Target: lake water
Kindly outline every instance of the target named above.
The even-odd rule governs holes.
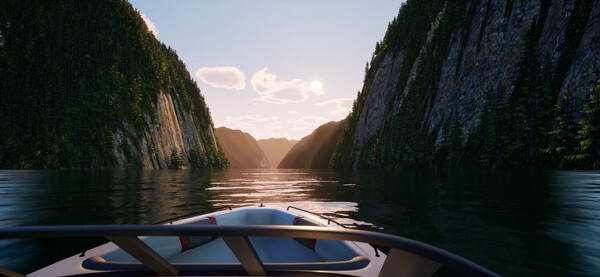
[[[596,172],[497,171],[384,171],[380,170],[349,172],[322,170],[229,170],[68,171],[0,171],[0,227],[32,225],[87,224],[128,224],[151,223],[176,216],[220,206],[240,206],[264,204],[274,206],[292,205],[327,215],[357,228],[395,234],[422,241],[445,249],[472,260],[504,276],[600,276],[600,174]],[[38,240],[0,240],[0,265],[26,273],[100,242],[92,240],[54,241]]]

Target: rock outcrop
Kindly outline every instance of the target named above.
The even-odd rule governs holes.
[[[548,88],[547,96],[555,103],[546,103],[549,110],[568,91],[581,104],[588,100],[593,87],[600,77],[600,1],[550,0],[517,1],[511,0],[498,1],[484,0],[445,1],[441,0],[424,3],[409,0],[402,6],[398,17],[391,22],[385,37],[377,46],[365,76],[365,84],[348,119],[348,126],[341,137],[333,162],[335,167],[382,167],[415,166],[435,163],[435,153],[448,136],[449,127],[454,121],[460,130],[462,144],[466,144],[479,125],[486,96],[490,91],[501,90],[507,105],[518,102],[524,90],[530,90],[526,75],[545,74],[547,85],[538,81],[539,90]],[[535,155],[531,145],[541,143],[529,134],[529,156]],[[516,123],[527,132],[531,120],[524,119]],[[539,64],[539,68],[527,68],[534,60]],[[544,120],[553,120],[551,115]],[[535,157],[529,161],[535,164]]]
[[[131,166],[131,161],[135,161],[136,165],[146,168],[170,168],[209,167],[208,161],[213,157],[207,157],[207,149],[220,149],[212,128],[198,129],[195,124],[193,115],[182,108],[181,100],[177,95],[167,94],[161,91],[157,94],[156,110],[154,122],[148,114],[144,114],[145,127],[141,133],[130,127],[129,123],[123,121],[123,128],[118,130],[114,137],[114,145],[128,144],[126,147],[116,147],[114,153],[119,166]],[[122,149],[136,149],[133,151],[126,151]],[[204,137],[209,144],[205,146]],[[134,141],[133,137],[140,140]]]
[[[149,31],[140,14],[128,1],[110,0],[97,2],[79,1],[58,2],[7,0],[0,4],[0,122],[0,168],[35,169],[65,169],[131,167],[138,168],[218,168],[227,167],[227,161],[214,135],[211,116],[200,90],[175,51],[161,42]]]

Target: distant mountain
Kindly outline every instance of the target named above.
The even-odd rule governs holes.
[[[276,168],[280,162],[298,141],[299,140],[289,140],[285,138],[272,138],[268,139],[262,139],[257,141],[259,146],[267,157],[271,168]]]
[[[233,130],[225,127],[215,128],[215,133],[220,144],[232,168],[269,168],[269,161],[253,137],[249,134],[238,130]]]
[[[335,150],[341,130],[338,127],[345,121],[335,122],[332,121],[320,126],[309,135],[301,139],[289,152],[282,160],[279,164],[277,168],[327,168]]]

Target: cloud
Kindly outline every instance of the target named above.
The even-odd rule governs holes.
[[[218,88],[233,89],[240,90],[244,89],[246,85],[245,80],[245,73],[241,71],[235,67],[202,67],[195,72],[195,76],[202,81],[207,84],[213,87]]]
[[[309,82],[299,79],[293,79],[289,81],[281,81],[277,80],[277,76],[267,72],[267,66],[261,70],[255,73],[251,79],[251,83],[255,92],[261,96],[257,100],[275,104],[281,104],[303,102],[309,98],[311,93],[320,95],[324,92],[320,89],[311,88]]]
[[[159,33],[157,29],[155,24],[143,13],[140,12],[140,14],[150,32],[153,33],[154,36],[157,37]]]
[[[331,114],[347,113],[351,110],[351,106],[354,99],[352,98],[340,98],[338,99],[333,99],[315,104],[317,106],[325,106],[331,104],[335,104],[335,109],[329,112]],[[344,106],[349,103],[349,107]]]

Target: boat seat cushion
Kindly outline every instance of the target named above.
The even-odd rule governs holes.
[[[321,224],[310,219],[299,216],[297,216],[294,220],[293,225],[302,226],[320,226]],[[317,239],[303,238],[293,238],[301,244],[312,250],[315,250],[316,240]]]
[[[179,237],[181,245],[181,252],[184,252],[190,249],[204,244],[217,239],[217,236],[181,236]],[[204,225],[216,225],[217,222],[215,217],[210,216],[206,218],[189,224]]]

